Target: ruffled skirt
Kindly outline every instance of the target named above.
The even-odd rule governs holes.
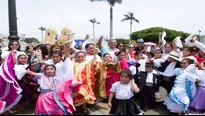
[[[205,112],[205,97],[204,99],[205,95],[205,87],[201,86],[197,89],[197,92],[192,102],[191,103],[191,104],[188,111],[186,112],[189,113],[200,114],[204,114]]]
[[[113,98],[112,102],[112,106],[110,111],[109,114],[112,115],[142,115],[143,113],[139,106],[138,105],[134,100],[135,99],[131,98],[127,100],[121,100],[114,98]]]

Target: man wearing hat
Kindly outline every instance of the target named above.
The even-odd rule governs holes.
[[[135,49],[137,55],[139,52],[143,52],[144,50],[144,40],[141,38],[140,37],[137,41],[137,45]]]
[[[156,103],[155,98],[155,92],[158,92],[159,90],[159,78],[157,74],[158,73],[154,71],[154,64],[151,62],[147,62],[145,66],[146,67],[146,71],[144,72],[141,71],[139,74],[139,81],[138,85],[140,89],[140,105],[141,109],[145,111],[147,110],[145,106],[145,101],[143,100],[147,97],[148,102],[150,107],[154,110],[157,111]]]
[[[174,51],[170,52],[170,53],[167,60],[163,63],[162,62],[161,67],[157,68],[158,74],[162,75],[161,76],[161,80],[160,85],[166,89],[168,93],[170,92],[174,84],[174,81],[176,77],[174,72],[176,68],[181,68],[180,63],[180,54]]]

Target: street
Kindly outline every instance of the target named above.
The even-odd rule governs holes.
[[[88,108],[90,111],[91,112],[90,115],[108,115],[109,109],[106,102],[98,101],[96,104],[92,105],[88,105]],[[170,113],[163,108],[162,104],[158,104],[158,110],[157,112],[153,110],[149,110],[146,112],[143,113],[146,115],[167,115],[171,114],[170,115],[172,114]],[[16,115],[34,115],[35,106],[33,105],[29,105],[31,106],[26,107],[24,111],[17,113],[13,114]],[[83,114],[79,112],[75,112],[77,113],[74,113],[74,115],[81,115]]]

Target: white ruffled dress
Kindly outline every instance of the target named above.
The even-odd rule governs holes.
[[[170,112],[178,113],[185,112],[188,108],[196,92],[196,88],[195,84],[196,80],[194,77],[188,76],[185,72],[184,74],[184,70],[180,68],[177,68],[175,71],[177,76],[175,80],[174,85],[171,91],[167,97],[164,101],[164,103],[167,107],[168,110],[170,110]]]

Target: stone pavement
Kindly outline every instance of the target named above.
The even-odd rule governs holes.
[[[87,106],[90,111],[91,111],[90,115],[108,115],[109,109],[107,106],[107,103],[106,102],[102,102],[101,101],[97,102],[97,103],[93,105],[89,105]],[[146,115],[168,115],[172,113],[170,113],[163,108],[161,104],[158,104],[159,109],[156,113],[154,110],[149,110],[146,112],[143,113]],[[35,108],[33,104],[32,106],[28,107],[26,107],[24,111],[14,114],[15,115],[33,115],[34,113]],[[79,112],[78,112],[73,115],[83,115]]]

